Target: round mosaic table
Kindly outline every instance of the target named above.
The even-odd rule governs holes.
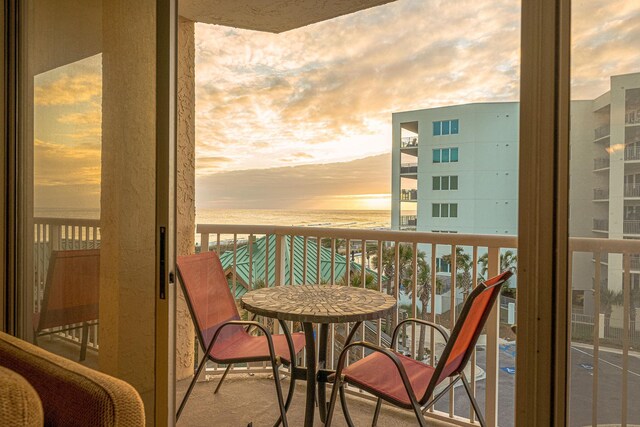
[[[325,385],[331,372],[325,369],[326,364],[328,337],[328,324],[355,322],[345,342],[345,346],[351,341],[360,325],[363,321],[381,318],[392,312],[396,305],[396,300],[391,296],[370,289],[342,286],[314,285],[299,285],[297,286],[281,286],[256,290],[245,294],[241,300],[241,307],[256,314],[281,320],[302,322],[305,334],[306,362],[307,369],[295,368],[292,374],[297,378],[306,379],[307,383],[305,426],[313,426],[316,387],[318,391],[319,409],[321,420],[325,422],[326,410],[326,396]],[[316,364],[313,323],[319,323],[319,346],[318,363]]]

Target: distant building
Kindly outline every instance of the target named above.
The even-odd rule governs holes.
[[[640,239],[640,73],[610,77],[610,90],[594,100],[572,101],[571,157],[570,236],[618,239]],[[594,278],[594,255],[575,253],[572,272],[574,293],[583,292],[585,311],[589,312],[593,300]],[[616,291],[622,290],[622,254],[602,254],[600,287]],[[631,289],[640,289],[640,256],[632,255],[630,260],[631,272]]]
[[[396,113],[392,114],[392,228],[398,230],[415,230],[429,232],[484,234],[517,234],[518,152],[519,103],[482,103],[451,106]],[[571,101],[571,151],[570,236],[621,239],[640,239],[640,73],[611,76],[610,91],[593,100]],[[575,253],[572,273],[574,294],[579,294],[588,312],[593,298],[594,262],[592,254]],[[604,255],[602,262],[602,287],[618,291],[622,288],[622,256],[618,254]],[[640,289],[640,256],[631,256],[631,283],[633,289]],[[439,270],[446,271],[446,266],[438,265]]]

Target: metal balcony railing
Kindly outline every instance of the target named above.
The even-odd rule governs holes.
[[[640,220],[624,220],[623,225],[623,232],[626,234],[640,234]]]
[[[99,248],[101,239],[100,228],[100,220],[52,218],[34,218],[34,255],[33,259],[34,269],[34,291],[33,307],[34,313],[40,313],[43,300],[51,250],[74,250]],[[58,333],[58,336],[66,340],[80,344],[82,337],[82,328],[78,328]],[[91,325],[89,333],[88,348],[98,349],[98,325]],[[82,326],[80,324],[68,326]]]
[[[403,189],[401,192],[401,198],[400,196],[401,201],[417,201],[417,189],[413,189],[409,190]]]
[[[634,144],[633,144],[626,147],[624,153],[624,159],[627,161],[631,161],[640,160],[640,147]]]
[[[416,137],[404,137],[402,138],[401,139],[401,148],[417,148],[418,146],[418,138]]]
[[[261,252],[248,250],[247,274],[250,280],[242,282],[235,263],[228,269],[229,285],[234,295],[238,296],[256,286],[300,285],[319,282],[319,272],[329,272],[328,284],[367,286],[398,297],[407,290],[396,286],[398,270],[413,272],[413,264],[420,265],[419,255],[422,250],[413,250],[406,269],[395,265],[396,255],[402,246],[413,248],[428,248],[433,253],[462,247],[474,266],[487,253],[488,276],[497,273],[501,253],[505,250],[517,250],[517,238],[512,236],[449,234],[339,228],[196,224],[196,250],[215,251],[232,259],[246,245],[269,235]],[[603,314],[578,313],[567,319],[572,329],[572,339],[594,344],[588,349],[594,387],[607,381],[631,382],[632,364],[636,357],[629,349],[640,347],[640,331],[634,318],[611,320]],[[593,313],[605,313],[608,309],[596,288],[619,289],[618,308],[620,313],[630,313],[632,307],[638,307],[628,276],[631,270],[640,270],[640,240],[571,238],[569,242],[569,264],[580,253],[592,255],[597,266],[611,254],[622,254],[620,283],[607,283],[606,268],[595,268],[593,275]],[[83,249],[100,247],[100,220],[34,218],[34,311],[42,301],[49,257],[52,249]],[[499,356],[498,316],[495,312],[488,320],[482,355],[485,371],[481,386],[477,385],[475,355],[469,376],[474,393],[477,387],[487,403],[484,414],[489,426],[498,426],[498,403],[502,388],[498,388]],[[447,287],[429,286],[429,299],[437,303],[426,306],[426,319],[449,328],[456,321],[458,299],[445,296],[449,289],[456,289],[459,275],[451,275]],[[387,331],[404,315],[402,310],[416,313],[423,309],[418,298],[409,297],[408,308],[399,306],[391,318],[365,323],[357,338],[384,344],[388,343]],[[453,413],[456,404],[447,410],[429,413],[435,418],[469,427],[478,425],[471,411],[467,418]],[[329,335],[331,354],[328,360],[329,369],[334,368],[339,350],[340,326],[336,325]],[[594,425],[610,411],[604,411],[603,400],[589,394]],[[625,413],[634,410],[627,402],[633,389],[630,382],[628,387],[623,385],[619,390],[629,390],[615,400],[622,406],[616,411]],[[618,370],[614,380],[603,366],[609,366],[606,356],[611,354],[607,347],[615,348]],[[232,367],[232,373],[267,372],[262,363]],[[406,288],[417,289],[422,285],[418,276],[408,273]],[[79,345],[80,336],[72,331],[57,335]],[[98,326],[90,334],[89,346],[98,349]],[[206,367],[209,374],[222,374],[226,367],[211,364]],[[272,258],[262,277],[257,277],[254,268]],[[608,220],[594,219],[594,228],[608,229]],[[640,232],[640,221],[624,221],[625,227],[631,225]],[[429,339],[429,354],[436,354],[435,342]],[[300,268],[288,269],[294,259],[301,260]],[[404,334],[408,336],[419,336],[410,326]],[[276,327],[266,319],[258,318],[265,326]],[[352,254],[349,269],[345,267],[348,254]],[[321,250],[330,252],[330,257],[320,257]],[[351,389],[347,392],[363,395],[362,391]],[[404,215],[409,224],[414,215]],[[472,278],[471,286],[476,286],[478,278]],[[371,272],[375,273],[372,281],[366,278]],[[342,267],[340,271],[338,255],[342,256]],[[428,255],[425,259],[429,264],[432,260]],[[296,245],[286,244],[293,239]],[[378,256],[387,252],[392,256]],[[361,352],[356,358],[365,356]]]
[[[401,174],[417,174],[418,170],[418,164],[416,163],[404,163],[406,164],[401,164],[400,171]]]
[[[609,189],[607,188],[597,188],[593,190],[593,199],[594,201],[599,200],[608,200],[609,198]]]
[[[640,197],[640,184],[625,184],[624,189],[624,197],[634,198],[639,197]]]
[[[610,125],[604,125],[599,127],[594,130],[594,139],[597,140],[605,137],[610,135]]]
[[[602,231],[608,231],[609,227],[609,223],[608,219],[593,219],[593,230]]]
[[[598,158],[594,159],[594,170],[604,169],[610,167],[610,158],[606,157],[608,158]]]
[[[417,225],[417,216],[415,215],[404,215],[400,217],[400,225],[403,227],[416,227]]]
[[[631,110],[626,112],[625,117],[625,124],[629,125],[636,124],[640,124],[640,109],[634,109],[636,110]]]

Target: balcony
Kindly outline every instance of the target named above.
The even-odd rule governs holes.
[[[609,226],[609,220],[607,219],[593,219],[593,229],[591,230],[598,232],[608,232]]]
[[[596,201],[608,201],[609,199],[609,189],[607,188],[597,188],[593,190],[593,200]]]
[[[400,170],[400,174],[404,177],[417,179],[418,168],[418,164],[416,163],[403,163],[405,164],[401,164]]]
[[[634,144],[632,144],[625,147],[624,156],[624,160],[627,161],[636,161],[640,160],[640,147]]]
[[[415,229],[417,225],[417,216],[415,215],[404,215],[400,217],[400,227],[403,229]]]
[[[238,298],[260,282],[267,286],[296,285],[327,279],[327,283],[339,285],[363,283],[383,292],[391,293],[402,301],[392,318],[368,322],[357,338],[388,343],[388,332],[398,320],[423,309],[418,299],[406,297],[406,289],[397,287],[385,274],[375,274],[373,281],[367,280],[367,271],[396,271],[395,256],[376,256],[387,251],[393,255],[401,245],[451,251],[451,247],[462,247],[475,265],[485,253],[489,269],[496,269],[502,249],[516,250],[516,237],[348,229],[246,225],[225,225],[197,224],[196,250],[214,250],[221,254],[231,289]],[[225,367],[210,363],[195,389],[178,425],[245,425],[252,419],[255,425],[266,425],[277,418],[273,385],[262,363],[234,366],[220,392],[214,395],[213,390]],[[500,327],[500,315],[492,316],[469,366],[468,376],[486,417],[488,426],[513,425],[514,387],[515,346],[502,339],[505,328]],[[631,322],[619,322],[602,329],[600,317],[583,314],[570,316],[573,338],[581,340],[580,353],[571,353],[572,359],[593,353],[586,362],[595,367],[589,371],[574,368],[573,376],[584,375],[585,381],[598,381],[602,387],[615,387],[618,376],[612,379],[604,367],[614,362],[626,377],[637,358],[628,348],[640,346],[640,333]],[[37,305],[41,302],[47,263],[52,248],[69,249],[100,247],[99,221],[36,218],[35,223],[35,271],[34,290]],[[572,238],[570,244],[569,263],[575,253],[587,253],[601,259],[624,248],[631,270],[639,265],[640,241]],[[467,400],[459,389],[454,388],[428,415],[430,425],[476,426]],[[450,296],[450,289],[456,289],[457,276],[452,275],[447,286],[430,286],[430,301],[437,301],[426,306],[426,318],[448,328],[455,322],[461,300]],[[615,423],[619,414],[596,401],[588,412],[582,405],[571,405],[571,418],[585,425],[593,423]],[[365,391],[348,388],[351,414],[359,425],[368,425],[376,404]],[[40,342],[44,347],[77,359],[79,332],[57,334]],[[399,410],[383,405],[379,425],[414,425],[412,412]],[[300,381],[290,412],[290,425],[302,425],[305,384]],[[345,331],[344,325],[337,325],[330,333],[329,369],[335,365]],[[86,365],[97,368],[98,336],[95,330],[91,335]],[[572,387],[572,399],[581,402],[591,402],[591,387]],[[250,243],[248,263],[239,268],[235,262],[228,264]],[[405,349],[416,348],[410,337],[420,335],[408,327],[401,337]],[[181,399],[190,380],[186,379],[177,382],[177,399]],[[628,390],[638,390],[640,378],[628,374]],[[629,405],[629,419],[640,419],[640,406]],[[426,346],[432,354],[442,349],[442,342],[429,341]],[[419,277],[409,274],[408,287],[420,287]],[[303,260],[299,268],[289,269],[292,259]],[[621,304],[630,307],[630,293],[626,292]],[[336,425],[342,425],[341,413],[335,415]],[[409,263],[407,271],[412,271],[412,263],[417,262],[417,254]],[[284,387],[288,386],[288,373],[284,371]],[[606,276],[592,278],[597,283],[604,281]],[[264,258],[273,259],[266,270]],[[257,318],[266,325],[274,326],[266,319]],[[260,240],[265,246],[257,251]]]
[[[607,169],[610,167],[610,158],[606,157],[608,158],[598,158],[594,159],[594,171],[602,170]]]
[[[401,189],[400,199],[401,201],[416,202],[417,202],[417,189],[410,189],[412,190],[403,189],[402,191]]]
[[[640,198],[640,184],[625,184],[624,187],[624,197],[631,198]]]
[[[402,149],[407,148],[418,148],[418,138],[416,137],[405,137],[401,138],[401,147]]]
[[[623,233],[626,234],[640,234],[640,220],[624,220],[623,225]]]
[[[627,111],[625,115],[625,124],[628,125],[635,125],[640,124],[640,109],[636,109],[636,110]]]
[[[599,127],[594,130],[594,137],[595,141],[598,141],[609,136],[610,136],[610,125],[604,125]]]

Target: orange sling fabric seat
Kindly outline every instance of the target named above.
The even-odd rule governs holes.
[[[512,271],[506,271],[499,275],[479,284],[471,293],[465,302],[459,318],[454,327],[450,337],[442,327],[433,323],[419,319],[407,319],[399,323],[394,330],[391,342],[392,348],[386,349],[363,341],[350,344],[341,352],[335,376],[329,377],[335,382],[330,403],[326,426],[330,426],[338,390],[341,394],[342,405],[347,405],[344,396],[344,387],[346,383],[352,384],[378,397],[378,404],[375,411],[373,425],[375,425],[379,412],[381,399],[387,401],[395,405],[414,410],[421,426],[427,426],[422,414],[425,409],[430,407],[458,381],[462,381],[481,425],[486,425],[463,371],[472,354],[479,336],[502,286],[512,275]],[[396,339],[401,326],[409,321],[435,328],[444,337],[446,344],[439,362],[434,366],[425,364],[395,351]],[[368,356],[345,367],[346,356],[352,347],[362,347],[373,351]],[[435,387],[449,378],[451,379],[446,388],[434,397]],[[349,426],[353,425],[346,408],[343,412]]]
[[[177,263],[182,282],[188,298],[188,302],[195,322],[201,344],[206,350],[217,331],[227,322],[240,319],[237,307],[228,285],[220,260],[215,252],[205,252],[200,254],[185,256],[179,256]],[[209,354],[216,363],[226,363],[230,361],[238,363],[269,360],[270,354],[266,336],[252,336],[242,325],[229,325],[221,330]],[[277,355],[286,362],[290,363],[290,353],[285,335],[272,335],[273,344]],[[291,335],[296,355],[304,348],[305,339],[303,333],[295,333]]]
[[[231,292],[219,258],[215,252],[204,252],[199,254],[178,257],[177,262],[178,274],[195,327],[199,343],[205,351],[205,356],[200,364],[177,412],[178,419],[195,384],[198,377],[208,360],[228,365],[214,393],[217,392],[232,364],[264,361],[271,362],[274,372],[274,378],[281,416],[277,423],[282,422],[283,426],[287,427],[286,412],[293,396],[295,377],[292,376],[286,402],[284,402],[279,380],[278,365],[284,363],[295,369],[295,356],[304,349],[305,338],[303,333],[289,334],[285,322],[280,322],[285,334],[271,335],[265,327],[257,322],[240,320],[239,312]],[[261,336],[252,335],[248,330],[251,326],[263,331]]]
[[[80,250],[53,250],[49,261],[44,293],[40,311],[33,314],[34,342],[39,336],[82,328],[82,336],[80,361],[85,359],[89,331],[88,327],[98,323],[99,311],[100,249],[84,249]]]

